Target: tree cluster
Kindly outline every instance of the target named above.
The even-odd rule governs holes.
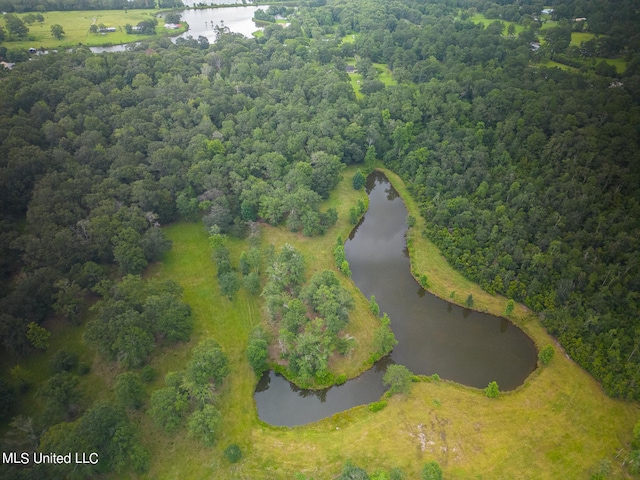
[[[172,433],[184,424],[184,420],[187,416],[187,430],[189,435],[207,446],[213,445],[218,437],[221,420],[221,414],[214,405],[216,394],[229,373],[228,358],[216,341],[212,339],[205,339],[195,347],[185,370],[177,372],[169,372],[165,378],[165,387],[157,390],[151,395],[149,413],[157,425]]]
[[[347,352],[351,345],[348,339],[340,338],[339,334],[347,324],[350,310],[355,306],[350,293],[343,287],[334,272],[327,270],[317,273],[303,286],[305,275],[304,258],[291,245],[285,245],[275,257],[268,271],[268,281],[263,292],[271,321],[279,331],[278,345],[281,356],[288,361],[289,372],[303,383],[324,378],[328,373],[328,361],[333,350],[337,348],[343,353]]]
[[[121,281],[105,291],[104,297],[91,308],[97,312],[96,318],[88,322],[86,327],[85,338],[110,359],[117,361],[127,368],[142,366],[157,343],[185,342],[189,340],[193,326],[190,307],[181,300],[182,288],[174,282],[143,281],[140,276],[125,276]]]

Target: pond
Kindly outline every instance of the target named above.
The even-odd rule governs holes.
[[[345,244],[345,252],[351,268],[353,280],[366,297],[375,296],[381,312],[388,313],[394,333],[398,342],[389,358],[383,360],[362,376],[322,392],[311,392],[298,389],[283,378],[272,373],[265,374],[256,391],[255,397],[259,417],[269,424],[291,426],[311,422],[358,405],[378,400],[383,390],[381,380],[385,367],[391,362],[404,365],[415,374],[429,375],[437,373],[440,377],[473,387],[484,388],[490,381],[496,381],[503,392],[520,386],[536,366],[537,354],[533,341],[520,329],[505,319],[459,307],[427,293],[410,274],[410,263],[405,240],[407,211],[401,198],[383,174],[376,172],[368,177],[366,186],[369,197],[369,208],[361,222],[353,231]]]
[[[247,37],[251,37],[252,33],[261,29],[252,20],[255,11],[259,8],[266,9],[268,6],[232,6],[234,7],[199,9],[188,9],[180,12],[181,20],[187,22],[189,26],[188,31],[176,37],[172,37],[172,41],[176,41],[177,38],[186,38],[190,36],[196,39],[200,36],[206,37],[210,43],[214,42],[216,37],[214,27],[219,26],[228,27],[231,32],[235,33],[239,33]],[[90,47],[91,51],[96,53],[127,51],[128,44],[101,47]]]

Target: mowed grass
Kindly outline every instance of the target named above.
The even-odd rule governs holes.
[[[166,227],[166,233],[174,242],[174,248],[151,274],[178,281],[185,290],[185,300],[191,304],[197,325],[192,343],[154,360],[157,370],[183,369],[190,347],[208,335],[219,341],[230,357],[232,372],[219,402],[225,419],[219,442],[214,448],[205,448],[187,439],[184,429],[170,436],[153,427],[144,414],[145,441],[152,451],[152,468],[143,478],[292,479],[298,472],[315,479],[335,479],[348,459],[372,472],[401,466],[409,478],[419,478],[420,469],[429,460],[438,460],[447,479],[505,479],[583,479],[595,472],[602,459],[612,462],[611,478],[626,478],[621,466],[640,410],[637,404],[608,399],[596,382],[563,354],[559,346],[549,366],[537,369],[519,389],[492,400],[485,397],[481,391],[444,381],[414,383],[410,395],[393,397],[385,409],[374,414],[364,405],[312,424],[293,428],[273,427],[258,421],[252,396],[255,380],[243,355],[248,333],[261,320],[259,301],[240,292],[232,303],[219,297],[206,235],[201,225],[181,223]],[[338,207],[340,222],[324,236],[308,239],[280,228],[264,227],[262,244],[290,242],[307,255],[307,269],[332,268],[332,249],[338,232],[345,238],[351,227],[345,220],[349,208],[363,193],[348,189],[353,167],[345,172],[343,181],[325,205]],[[506,299],[490,296],[449,267],[435,247],[419,236],[423,220],[416,215],[418,222],[412,230],[414,241],[414,268],[428,275],[432,291],[447,298],[452,289],[460,293],[458,299],[472,292],[478,308],[498,314],[504,310]],[[513,318],[541,346],[554,343],[534,316],[519,304]],[[241,446],[244,456],[238,464],[230,465],[220,453],[232,442]],[[403,196],[410,212],[415,214],[417,206],[398,177],[384,171]],[[233,256],[246,247],[240,241],[232,243]]]
[[[26,26],[30,29],[28,35],[34,39],[8,42],[2,44],[10,50],[19,49],[38,48],[42,47],[46,49],[75,47],[81,44],[91,46],[95,46],[111,44],[115,45],[139,41],[151,37],[147,35],[130,35],[125,32],[125,24],[135,25],[144,20],[154,18],[161,11],[152,9],[146,10],[131,9],[126,12],[119,10],[77,11],[64,12],[60,11],[42,13],[45,19],[43,23],[36,22]],[[115,27],[118,31],[104,34],[90,34],[89,29],[93,23],[97,25],[103,24],[107,27]],[[54,38],[51,34],[50,26],[56,24],[62,25],[65,34],[60,40]],[[159,18],[157,33],[170,32],[163,27],[163,20]],[[183,30],[170,31],[174,34],[181,33]],[[4,19],[1,19],[0,25],[5,26]],[[25,18],[22,14],[18,18]]]

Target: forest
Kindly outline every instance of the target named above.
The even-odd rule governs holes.
[[[256,329],[252,341],[258,373],[265,369],[266,345],[279,343],[292,374],[308,384],[327,376],[328,354],[352,349],[341,333],[354,302],[339,286],[340,268],[307,277],[302,264],[284,281],[287,251],[247,252],[237,267],[225,251],[225,242],[250,237],[257,224],[271,225],[311,238],[324,235],[338,221],[338,213],[324,204],[340,181],[346,165],[362,167],[377,159],[404,180],[426,223],[420,234],[437,245],[449,264],[486,290],[523,304],[538,317],[571,358],[592,375],[610,397],[640,401],[640,17],[633,1],[551,2],[553,27],[545,28],[540,20],[543,2],[524,0],[519,2],[318,0],[299,6],[288,25],[270,24],[258,39],[222,31],[214,44],[156,38],[119,53],[92,54],[87,48],[40,56],[0,72],[0,336],[4,359],[0,387],[0,415],[11,444],[29,449],[105,451],[105,461],[72,474],[61,465],[55,474],[81,477],[109,472],[146,471],[153,459],[141,445],[138,418],[151,357],[192,339],[193,319],[177,282],[143,282],[145,272],[173,248],[164,228],[177,221],[199,222],[210,237],[220,285],[231,299],[240,288],[263,300],[269,320],[278,323],[276,337]],[[186,424],[191,436],[206,445],[214,442],[216,399],[228,373],[228,358],[213,339],[194,346],[184,370],[173,372],[150,397],[148,413],[156,426],[169,432]],[[21,360],[47,349],[51,319],[84,329],[84,342],[98,353],[102,363],[120,368],[113,402],[78,400],[78,384],[89,368],[63,347],[56,354],[49,378],[37,387],[19,367]],[[19,12],[120,6],[5,2],[2,10]],[[16,401],[31,394],[40,414],[25,419]],[[13,470],[14,478],[46,478],[51,472],[45,467]],[[357,98],[346,65],[353,64],[362,79]],[[557,68],[548,64],[553,58],[579,62],[576,68]],[[578,46],[569,43],[576,30],[594,35]],[[387,65],[394,82],[384,82],[374,64]],[[485,26],[470,19],[477,12],[498,20]],[[122,431],[120,445],[109,442],[105,431]],[[520,33],[505,34],[505,21],[519,25]],[[606,59],[618,59],[625,69],[608,68]],[[382,352],[394,343],[387,337]]]

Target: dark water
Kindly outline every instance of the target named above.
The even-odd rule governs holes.
[[[367,213],[345,244],[345,250],[352,272],[352,277],[358,287],[367,298],[374,294],[381,311],[388,313],[398,343],[392,353],[391,357],[356,379],[321,392],[300,391],[283,378],[272,373],[265,374],[256,391],[255,398],[260,419],[270,424],[292,426],[311,422],[358,405],[378,400],[383,391],[381,380],[386,363],[391,362],[407,366],[413,373],[429,375],[436,373],[442,378],[479,388],[486,387],[489,382],[496,381],[503,392],[518,387],[535,368],[537,353],[532,340],[521,330],[506,320],[453,305],[424,291],[410,274],[410,265],[405,240],[407,211],[401,199],[385,177],[379,173],[374,173],[366,180],[370,203]],[[466,298],[466,292],[457,292]]]

